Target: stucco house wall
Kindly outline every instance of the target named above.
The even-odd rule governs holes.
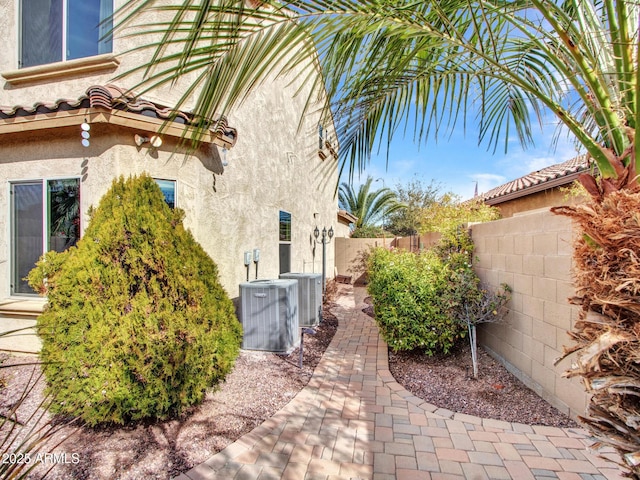
[[[259,249],[258,279],[277,278],[279,274],[279,211],[291,214],[291,272],[321,271],[321,250],[313,240],[313,228],[337,227],[337,162],[331,152],[319,156],[318,135],[319,114],[312,111],[299,124],[306,96],[290,78],[274,78],[257,88],[241,106],[227,115],[228,122],[237,132],[237,143],[225,153],[218,145],[208,144],[189,155],[178,149],[175,137],[165,136],[159,149],[135,145],[134,134],[149,135],[155,131],[110,124],[92,124],[89,148],[82,147],[79,125],[4,134],[0,128],[0,230],[0,331],[33,324],[43,301],[37,297],[11,296],[11,221],[9,192],[11,182],[49,178],[80,178],[81,230],[88,224],[87,210],[96,205],[116,177],[147,173],[156,178],[176,181],[176,204],[185,211],[185,223],[219,267],[221,283],[231,297],[239,296],[239,284],[247,280],[243,252]],[[145,61],[141,54],[122,56],[138,39],[115,36],[112,53],[94,58],[18,70],[18,0],[0,0],[0,25],[5,33],[3,49],[8,55],[0,55],[0,106],[8,110],[17,105],[30,106],[38,102],[52,103],[60,99],[79,99],[93,85],[107,85],[117,75]],[[167,87],[145,94],[144,98],[170,107],[189,82],[182,82],[173,88]],[[33,338],[0,342],[0,347],[16,351],[33,351],[39,348]],[[330,279],[334,271],[334,249],[327,249],[327,274]],[[117,85],[126,88],[136,82],[133,78],[116,81]],[[253,262],[250,268],[250,279],[256,278]],[[79,64],[81,69],[73,73],[68,69]],[[324,129],[332,132],[332,125],[323,124]],[[124,2],[116,0],[114,10]],[[93,61],[97,67],[83,65]],[[25,81],[25,72],[32,76]]]
[[[560,188],[553,188],[544,191],[531,194],[495,205],[500,210],[501,218],[506,218],[523,213],[546,208],[553,206],[572,203],[572,199],[567,197],[567,193]]]

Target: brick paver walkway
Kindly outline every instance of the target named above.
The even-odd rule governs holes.
[[[356,288],[357,302],[352,287],[343,286],[337,311],[339,329],[308,384],[290,403],[268,420],[202,464],[179,476],[176,480],[283,479],[301,480],[360,479],[388,480],[433,479],[519,479],[603,480],[623,478],[615,465],[592,454],[587,447],[590,443],[584,430],[524,425],[480,418],[440,409],[412,395],[395,381],[388,369],[387,345],[380,337],[375,322],[361,311],[361,292]]]

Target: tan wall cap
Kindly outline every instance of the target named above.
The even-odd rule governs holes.
[[[119,66],[120,62],[113,53],[99,55],[67,61],[58,62],[30,67],[4,72],[0,74],[8,83],[14,86],[46,80],[55,79],[57,80],[61,77],[69,77],[81,74],[91,73],[103,70],[115,70]]]

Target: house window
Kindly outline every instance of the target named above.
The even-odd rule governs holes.
[[[171,180],[155,179],[156,182],[159,186],[164,196],[165,201],[172,210],[176,207],[176,181]]]
[[[50,250],[61,252],[76,244],[80,236],[80,188],[79,179],[55,179],[12,183],[10,187],[11,199],[11,255],[12,261],[11,294],[31,294],[35,293],[24,279],[44,252]]]
[[[291,214],[287,212],[281,211],[279,213],[279,238],[280,242],[279,247],[279,273],[287,273],[291,271]]]
[[[111,16],[113,12],[113,0],[20,0],[20,24],[21,28],[20,49],[20,67],[28,67],[62,61],[88,57],[113,51],[111,32],[112,27]]]
[[[291,242],[291,214],[280,210],[279,217],[279,240],[282,242]]]

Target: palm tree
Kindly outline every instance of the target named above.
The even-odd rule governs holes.
[[[178,4],[160,7],[176,13],[167,23],[140,26],[136,34],[165,32],[163,39],[148,44],[155,52],[148,65],[147,87],[173,81],[186,73],[198,76],[185,97],[199,90],[195,110],[205,127],[215,113],[226,113],[267,75],[293,71],[316,87],[310,105],[320,98],[336,120],[343,164],[352,174],[364,168],[376,143],[387,144],[410,119],[415,121],[415,140],[442,136],[471,117],[480,123],[478,142],[495,149],[515,134],[525,148],[533,142],[534,122],[543,123],[550,114],[592,158],[598,169],[579,178],[594,199],[590,207],[556,210],[577,219],[584,234],[576,249],[576,285],[582,313],[572,332],[578,359],[568,374],[581,376],[592,396],[586,421],[591,431],[603,442],[617,449],[634,476],[640,479],[640,440],[639,413],[640,372],[636,365],[640,319],[637,296],[640,286],[636,265],[640,245],[629,243],[640,236],[636,214],[640,207],[638,179],[640,153],[635,147],[640,141],[640,97],[638,37],[639,3],[634,0],[461,0],[402,2],[394,0],[307,0],[248,2],[240,0],[174,0]],[[124,25],[133,17],[126,16],[151,7],[154,0],[140,0],[124,12]],[[611,227],[623,225],[612,243]],[[327,96],[317,97],[323,88]]]
[[[479,140],[495,148],[502,139],[505,147],[513,129],[524,146],[533,143],[532,118],[542,122],[544,111],[554,114],[595,161],[605,182],[599,190],[616,188],[633,176],[638,158],[635,148],[637,69],[636,43],[638,4],[632,1],[487,0],[403,3],[390,0],[306,0],[247,2],[240,0],[176,0],[159,3],[154,0],[130,2],[119,12],[121,28],[132,24],[139,13],[152,8],[175,13],[168,21],[135,25],[131,34],[150,36],[143,48],[153,50],[150,62],[135,69],[147,73],[143,86],[150,89],[189,74],[197,77],[183,97],[183,102],[196,92],[197,100],[193,110],[204,126],[242,101],[248,92],[269,75],[306,67],[309,82],[328,91],[328,104],[338,122],[342,156],[351,172],[364,168],[377,139],[384,142],[397,133],[405,120],[416,118],[416,139],[442,135],[473,114],[480,120]],[[624,166],[633,171],[623,174]]]
[[[378,190],[371,190],[373,178],[369,176],[363,185],[359,186],[357,193],[351,185],[345,182],[341,183],[339,190],[339,207],[349,212],[358,218],[354,228],[359,229],[375,226],[380,221],[384,222],[385,217],[392,213],[407,207],[398,201],[395,192],[388,188],[384,187]]]

